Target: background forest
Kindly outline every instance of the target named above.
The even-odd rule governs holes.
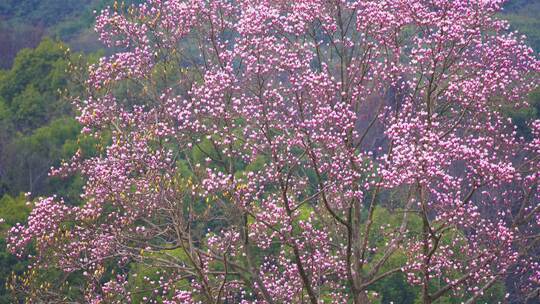
[[[79,88],[73,72],[88,63],[95,61],[103,51],[93,31],[94,12],[113,4],[113,0],[1,0],[0,5],[0,217],[6,221],[0,224],[0,304],[16,302],[6,287],[12,274],[23,274],[27,263],[7,253],[4,239],[7,228],[19,222],[24,222],[29,210],[24,193],[31,192],[33,197],[42,196],[58,193],[76,202],[84,181],[75,176],[67,181],[48,177],[49,168],[59,165],[62,160],[71,157],[79,148],[87,155],[91,155],[100,144],[93,139],[82,136],[67,94],[76,95]],[[510,0],[505,9],[505,18],[510,20],[514,29],[527,36],[530,44],[536,52],[540,51],[540,0]],[[409,288],[396,279],[387,281],[378,288],[383,302],[392,299],[396,303],[414,303],[417,291]],[[529,136],[525,121],[540,116],[540,91],[530,94],[532,108],[507,113],[518,124],[520,135]],[[492,288],[493,300],[503,298],[506,293],[512,294],[511,284]],[[58,274],[50,273],[49,280]]]

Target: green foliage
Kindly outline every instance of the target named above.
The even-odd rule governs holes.
[[[518,30],[522,34],[526,35],[528,43],[534,50],[540,50],[540,19],[536,17],[532,17],[524,15],[516,14],[510,14],[507,16],[505,16],[510,22],[512,26],[512,29]],[[540,9],[537,9],[537,13],[540,13]]]
[[[26,204],[25,198],[21,195],[15,198],[5,194],[0,200],[0,218],[4,219],[4,223],[0,224],[0,304],[14,303],[6,289],[6,283],[12,272],[19,275],[25,271],[28,262],[19,260],[8,252],[6,246],[5,236],[9,228],[17,223],[21,223],[25,221],[31,209]]]
[[[517,127],[517,132],[518,136],[522,136],[528,139],[532,138],[531,137],[531,132],[529,126],[529,122],[540,117],[540,88],[538,88],[529,95],[529,99],[528,101],[530,106],[520,109],[505,109],[504,112],[511,118],[513,122]]]
[[[530,46],[535,50],[540,52],[540,17],[540,1],[520,0],[513,0],[507,2],[505,9],[506,13],[503,17],[510,21],[512,30],[518,30],[522,34],[526,35]]]
[[[0,107],[0,119],[10,118],[16,130],[22,132],[28,132],[44,124],[53,117],[69,112],[69,106],[58,97],[58,91],[67,87],[67,76],[66,72],[67,64],[65,56],[65,44],[46,39],[35,49],[25,49],[19,53],[12,68],[4,73],[0,85],[0,99],[4,105]]]
[[[84,183],[81,178],[77,176],[67,180],[56,178],[45,178],[51,166],[58,166],[62,160],[70,158],[78,148],[83,150],[85,154],[90,156],[95,154],[95,140],[88,137],[80,137],[80,125],[72,118],[59,118],[47,125],[37,129],[32,134],[18,136],[6,147],[5,155],[10,161],[6,163],[6,178],[10,185],[10,191],[15,193],[25,191],[37,192],[43,194],[58,193],[69,200],[76,201]]]
[[[246,166],[245,171],[250,172],[254,172],[262,170],[264,166],[268,161],[263,155],[262,155],[255,157],[255,160]]]
[[[98,12],[107,7],[113,5],[114,0],[5,0],[0,2],[0,67],[10,67],[15,55],[20,49],[27,47],[35,47],[44,36],[56,37],[70,43],[77,50],[95,51],[103,46],[97,42],[97,35],[93,34],[92,27],[95,20],[94,10]],[[140,0],[121,1],[125,6],[142,2]]]
[[[79,176],[66,181],[47,177],[50,167],[59,165],[62,159],[68,159],[80,148],[89,155],[95,154],[94,140],[79,137],[80,127],[73,118],[64,118],[73,116],[70,105],[60,96],[59,91],[68,90],[75,95],[79,89],[70,82],[68,72],[68,58],[65,45],[46,38],[36,49],[25,49],[19,53],[12,68],[0,74],[0,126],[2,130],[0,134],[0,196],[7,192],[15,196],[20,192],[32,191],[34,195],[43,195],[58,191],[74,201],[78,199],[83,182]],[[77,57],[83,63],[84,57]]]
[[[0,130],[4,130],[0,133],[0,152],[2,149],[2,144],[6,142],[9,138],[9,133],[11,133],[13,128],[12,115],[6,103],[2,97],[0,95]]]
[[[58,19],[71,14],[81,7],[81,3],[88,2],[90,1],[70,0],[65,0],[61,1],[53,0],[27,0],[23,1],[17,0],[5,0],[0,3],[0,12],[4,15],[14,18],[26,19],[30,22],[42,22],[46,25],[50,25],[58,21]],[[58,18],[46,18],[55,16]]]
[[[66,46],[62,43],[48,39],[44,39],[36,49],[23,49],[17,56],[13,66],[10,70],[6,72],[0,85],[0,95],[4,97],[8,103],[17,95],[24,91],[28,85],[32,85],[41,93],[49,93],[56,94],[57,90],[65,86],[67,77],[66,70],[67,65],[65,55]]]
[[[195,164],[200,163],[200,164],[204,164],[206,158],[219,159],[219,154],[210,140],[205,138],[204,140],[194,146],[192,150],[192,157]]]
[[[381,295],[381,303],[387,303],[392,302],[397,303],[414,303],[419,293],[419,288],[410,286],[407,282],[405,274],[397,273],[375,283],[372,289]],[[397,228],[401,223],[404,214],[398,210],[392,212],[382,207],[376,207],[373,216],[373,229],[378,229],[381,227],[388,227],[389,230]],[[402,250],[398,249],[388,260],[380,270],[380,274],[392,269],[402,267],[405,263],[407,258],[405,254]],[[407,228],[412,232],[417,232],[421,230],[421,219],[415,214],[409,212]],[[373,237],[370,240],[370,246],[382,246],[389,241],[382,232],[372,234]],[[383,257],[381,252],[372,257],[374,263]]]
[[[133,304],[143,303],[142,298],[151,296],[153,290],[149,285],[149,281],[158,281],[162,274],[159,274],[168,271],[164,268],[152,266],[148,266],[157,260],[166,261],[170,261],[174,263],[189,263],[189,258],[183,248],[176,248],[172,250],[164,250],[160,252],[140,252],[144,260],[138,263],[131,263],[129,273],[129,291],[134,295],[132,301]],[[190,287],[189,281],[186,279],[175,283],[177,287],[182,288],[189,289]]]
[[[9,228],[17,223],[21,223],[25,221],[31,209],[26,205],[26,200],[24,196],[20,195],[17,197],[12,197],[9,195],[4,195],[0,200],[0,218],[4,219],[4,223],[0,224],[0,236],[4,237]]]
[[[11,107],[13,115],[12,118],[18,129],[23,131],[33,129],[43,124],[46,120],[46,107],[44,99],[34,86],[28,85],[25,90],[18,95],[14,97],[11,103]]]
[[[11,304],[15,303],[12,298],[11,295],[6,288],[6,282],[10,277],[12,273],[19,275],[23,274],[26,269],[27,265],[27,261],[22,261],[18,259],[14,256],[7,252],[6,247],[6,241],[4,238],[0,238],[0,304]]]
[[[60,118],[53,121],[49,124],[35,130],[31,135],[19,137],[13,142],[18,151],[24,154],[25,151],[44,155],[45,157],[53,159],[58,156],[62,156],[63,149],[63,144],[70,140],[75,139],[79,133],[80,127],[78,123],[72,118],[69,117],[65,118]]]

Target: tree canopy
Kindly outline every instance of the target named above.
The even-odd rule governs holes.
[[[95,24],[99,37],[113,52],[90,66],[79,97],[73,99],[83,134],[103,143],[92,156],[77,149],[74,156],[51,171],[54,176],[81,176],[84,184],[80,203],[60,193],[35,200],[27,222],[10,228],[8,247],[15,254],[24,258],[30,249],[38,284],[47,272],[54,271],[58,279],[42,285],[15,284],[32,280],[22,277],[11,286],[26,299],[85,301],[97,303],[145,302],[150,303],[377,303],[399,297],[410,303],[472,303],[476,301],[501,301],[506,291],[505,279],[514,281],[513,300],[522,302],[536,295],[540,273],[537,253],[540,168],[540,120],[520,110],[529,105],[529,93],[538,87],[539,62],[534,51],[500,19],[501,1],[209,1],[149,1],[138,7],[116,5],[100,13]],[[40,139],[56,132],[36,130],[26,144],[41,149]],[[523,136],[517,134],[518,124],[508,117],[509,113],[523,119]],[[19,90],[29,101],[39,86]]]

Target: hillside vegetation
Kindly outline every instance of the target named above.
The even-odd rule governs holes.
[[[6,252],[4,236],[9,227],[25,220],[30,210],[25,204],[24,192],[32,192],[34,197],[56,193],[76,203],[80,202],[79,195],[84,184],[82,178],[77,176],[64,180],[47,176],[49,169],[68,159],[78,150],[88,155],[96,154],[96,146],[104,146],[93,139],[80,135],[81,125],[74,119],[75,114],[64,93],[69,90],[74,96],[81,88],[74,83],[70,72],[74,57],[80,65],[95,61],[102,48],[92,27],[95,17],[94,12],[114,4],[115,0],[1,0],[0,5],[0,218],[6,221],[0,224],[0,303],[15,303],[4,287],[12,274],[21,275],[26,268],[26,261],[17,259]],[[536,52],[540,51],[540,0],[511,0],[506,5],[503,17],[511,22],[512,28],[527,36],[529,44]],[[393,277],[375,286],[384,297],[392,299],[402,298],[402,303],[413,303],[418,290],[406,287],[403,277]],[[520,135],[529,136],[527,122],[540,115],[540,90],[530,95],[532,107],[518,111],[508,110],[507,114],[514,119]],[[501,284],[492,289],[493,297],[499,299],[507,292],[512,292],[511,284],[505,287]],[[74,54],[67,51],[68,47],[81,54]],[[126,4],[140,2],[140,0],[130,0]],[[81,277],[75,277],[69,280],[76,281]],[[144,273],[142,269],[135,272]]]
[[[93,31],[92,26],[95,16],[94,11],[99,11],[109,5],[114,5],[114,0],[6,0],[0,2],[0,68],[6,68],[10,67],[18,51],[23,48],[30,47],[36,47],[45,35],[67,42],[76,50],[89,51],[95,51],[101,47]],[[128,4],[136,1],[123,1]]]

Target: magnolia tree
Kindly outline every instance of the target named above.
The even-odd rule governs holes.
[[[61,280],[27,290],[30,300],[105,303],[370,303],[382,300],[373,292],[378,284],[396,276],[418,294],[417,302],[431,303],[447,297],[472,304],[486,295],[493,286],[505,284],[524,298],[534,298],[540,288],[540,268],[537,245],[540,240],[540,121],[531,122],[529,135],[521,137],[506,112],[526,105],[526,94],[537,86],[540,64],[532,50],[498,18],[502,0],[391,0],[369,1],[329,0],[205,0],[150,0],[135,7],[113,6],[97,16],[96,29],[101,40],[115,52],[89,67],[85,95],[75,100],[83,132],[108,142],[99,155],[90,158],[81,152],[50,174],[60,175],[81,174],[86,181],[81,197],[85,204],[75,205],[56,196],[36,200],[27,224],[14,226],[9,233],[9,249],[21,256],[31,252],[31,272],[61,270],[64,280],[78,273],[79,300],[74,300]]]

